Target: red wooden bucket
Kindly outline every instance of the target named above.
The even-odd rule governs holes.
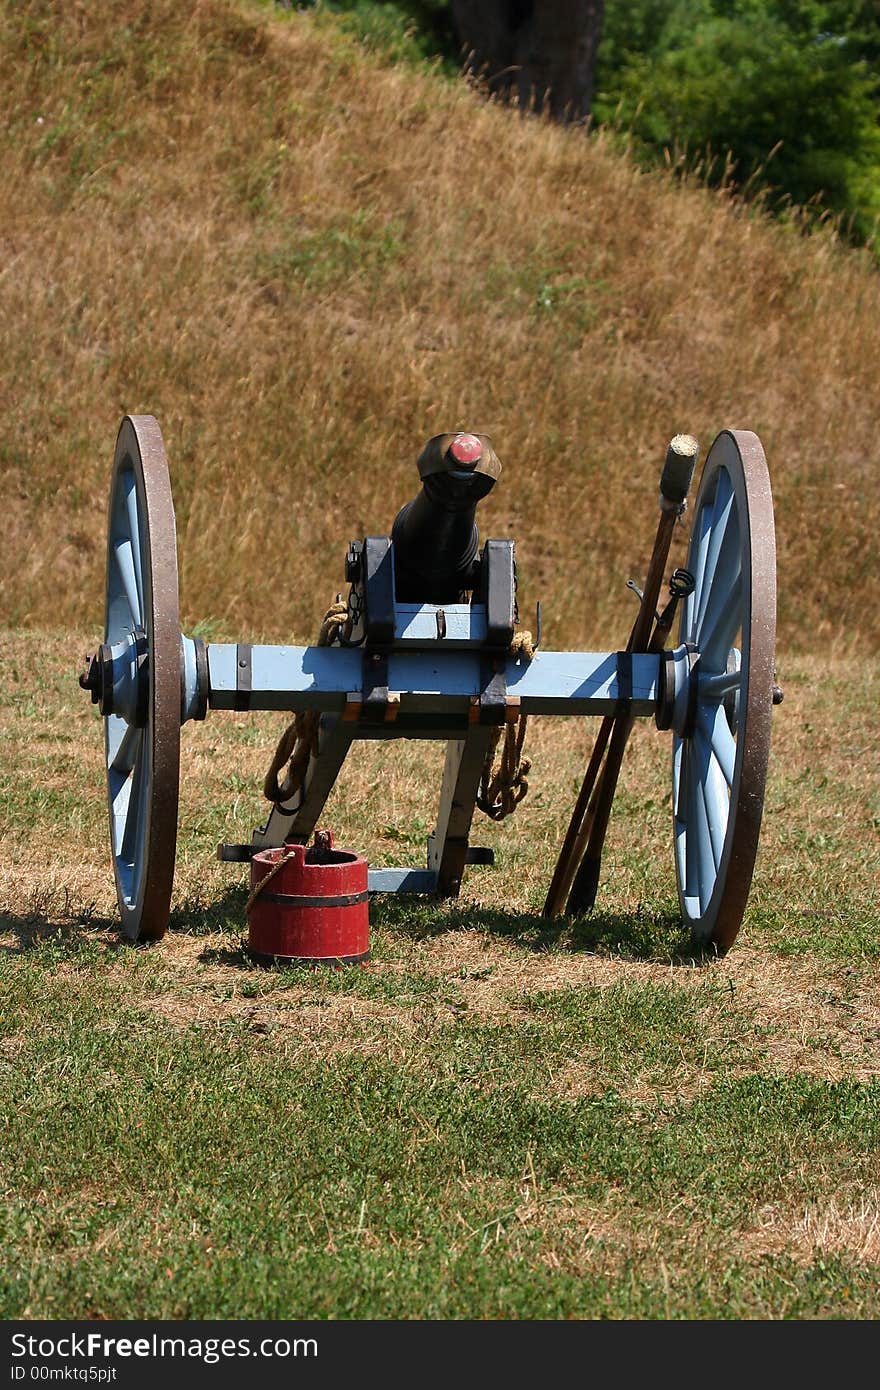
[[[257,852],[251,860],[251,893],[246,907],[249,926],[248,949],[257,958],[287,962],[339,964],[362,963],[369,959],[368,866],[366,859],[352,851],[334,848],[330,831],[318,831],[313,846],[289,845]]]

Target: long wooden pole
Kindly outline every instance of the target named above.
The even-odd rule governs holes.
[[[614,719],[608,752],[598,785],[591,799],[588,813],[579,836],[581,860],[573,879],[565,910],[570,915],[579,915],[592,909],[597,894],[602,854],[614,796],[625,749],[635,721],[631,715],[623,715]],[[648,645],[649,652],[661,652],[671,626],[674,607],[674,602],[669,608],[667,621],[658,620]]]
[[[545,901],[544,915],[551,918],[565,910],[571,914],[593,904],[610,808],[633,719],[626,713],[606,716],[601,724]],[[697,459],[698,443],[691,435],[677,435],[668,446],[660,486],[661,514],[640,606],[626,649],[627,653],[648,650],[663,576],[676,520],[683,511]],[[603,769],[606,748],[609,754]]]

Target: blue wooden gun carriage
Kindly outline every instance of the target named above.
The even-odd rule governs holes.
[[[435,825],[423,865],[369,871],[369,890],[458,895],[467,865],[492,859],[469,842],[483,776],[501,739],[508,755],[507,808],[512,804],[522,721],[529,713],[603,717],[545,905],[545,914],[587,912],[595,900],[602,847],[623,752],[634,720],[648,717],[671,736],[674,853],[682,917],[697,945],[726,951],[738,932],[750,888],[761,820],[773,703],[782,698],[775,681],[775,541],[769,476],[760,440],[748,431],[723,431],[709,450],[696,497],[686,569],[673,573],[665,606],[657,611],[673,529],[684,511],[698,452],[695,439],[677,435],[667,450],[660,483],[660,519],[636,622],[624,649],[598,652],[542,650],[539,635],[518,634],[514,541],[490,539],[480,548],[474,510],[498,479],[501,466],[488,438],[461,431],[432,438],[419,457],[421,492],[399,512],[390,533],[352,540],[344,562],[349,595],[332,609],[320,642],[312,646],[209,643],[180,633],[175,522],[167,463],[159,426],[152,416],[128,416],[120,424],[109,502],[105,635],[79,679],[104,717],[111,847],[122,926],[133,940],[161,938],[169,917],[175,860],[181,725],[215,711],[290,710],[295,720],[266,780],[272,811],[247,845],[220,846],[221,858],[245,861],[261,849],[309,841],[354,739],[416,738],[445,740],[446,755]]]

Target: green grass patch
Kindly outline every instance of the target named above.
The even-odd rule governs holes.
[[[497,1050],[470,1037],[475,1067],[460,1066],[458,1039],[441,1031],[428,1067],[402,1067],[375,1056],[340,1053],[292,1064],[272,1038],[237,1020],[179,1032],[99,986],[87,997],[70,977],[42,993],[39,1025],[31,1012],[47,959],[31,956],[20,976],[19,1011],[9,1022],[28,1033],[27,1048],[0,1069],[4,1163],[15,1163],[15,1185],[1,1217],[7,1260],[0,1290],[4,1315],[82,1316],[84,1311],[164,1317],[335,1316],[763,1316],[784,1302],[789,1314],[842,1313],[855,1296],[876,1311],[876,1296],[853,1261],[762,1258],[757,1284],[730,1247],[731,1231],[770,1201],[805,1202],[844,1183],[870,1180],[880,1130],[877,1086],[767,1077],[715,1082],[693,1103],[628,1102],[612,1087],[577,1103],[530,1094],[528,1067],[517,1084],[518,1055],[501,1081],[494,1073]],[[698,1221],[699,1273],[689,1276],[683,1230],[670,1232],[664,1247],[666,1283],[639,1245],[638,1230],[678,1202]],[[601,1238],[583,1234],[584,1208],[614,1211]],[[631,1033],[631,1052],[640,1062],[656,1045],[651,1028],[646,1039]],[[567,997],[550,1011],[567,1019],[573,1001]]]
[[[346,282],[354,277],[376,275],[401,257],[404,245],[404,227],[399,221],[382,219],[376,212],[365,210],[314,231],[290,227],[274,247],[260,252],[257,259],[256,274],[260,280],[277,281],[287,286],[298,282],[313,290],[325,290]]]
[[[80,641],[41,639],[44,660],[32,682],[16,661],[12,634],[0,713],[5,737],[0,897],[0,1157],[7,1193],[0,1207],[0,1314],[10,1317],[542,1317],[737,1318],[878,1317],[880,1103],[873,840],[850,827],[866,825],[876,788],[846,751],[863,738],[867,698],[843,668],[830,674],[804,734],[796,708],[810,688],[796,665],[774,743],[762,855],[743,933],[725,960],[700,957],[687,943],[676,909],[668,821],[668,749],[651,735],[635,738],[614,809],[597,911],[574,921],[545,919],[539,911],[572,796],[583,731],[537,722],[532,793],[511,824],[475,829],[475,840],[496,847],[496,868],[470,871],[461,900],[373,898],[370,966],[338,969],[257,966],[245,950],[247,871],[212,858],[218,839],[245,839],[265,813],[258,786],[280,721],[216,717],[185,730],[176,892],[170,930],[156,947],[134,947],[119,937],[106,844],[102,732],[94,712],[70,698]],[[420,862],[433,811],[424,794],[437,760],[405,747],[361,748],[325,820],[374,862]]]

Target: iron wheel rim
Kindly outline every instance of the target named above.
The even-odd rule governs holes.
[[[672,790],[676,872],[682,916],[696,945],[723,953],[731,946],[740,928],[752,881],[762,817],[770,739],[775,652],[776,594],[775,532],[770,482],[763,448],[756,434],[745,431],[723,431],[712,444],[698,488],[687,565],[697,583],[681,609],[680,642],[693,644],[699,654],[695,672],[697,687],[691,726],[684,736],[674,736]]]
[[[119,910],[125,935],[133,940],[158,940],[165,932],[169,915],[175,863],[179,777],[181,686],[176,529],[166,454],[158,424],[152,416],[126,416],[120,428],[113,463],[108,518],[105,642],[111,645],[137,629],[144,634],[148,688],[142,724],[129,723],[115,712],[105,717],[105,748],[111,847]]]

